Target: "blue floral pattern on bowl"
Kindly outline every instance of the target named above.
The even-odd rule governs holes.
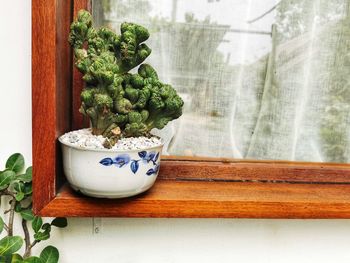
[[[107,157],[107,158],[102,159],[99,163],[105,166],[110,166],[114,164],[115,165],[119,168],[124,167],[124,166],[129,164],[130,162],[130,168],[133,173],[136,174],[140,166],[140,163],[145,164],[151,163],[154,166],[146,172],[146,175],[150,176],[158,173],[159,167],[160,166],[158,161],[160,154],[159,152],[149,151],[151,152],[144,151],[140,151],[137,155],[141,158],[137,160],[136,160],[129,158],[131,157],[127,154],[122,154],[118,155],[114,158]]]

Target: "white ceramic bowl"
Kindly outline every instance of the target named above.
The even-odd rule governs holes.
[[[86,195],[95,197],[106,198],[122,198],[136,195],[145,191],[152,187],[158,175],[160,163],[160,155],[164,144],[159,146],[140,150],[135,150],[115,151],[104,149],[99,150],[82,148],[62,142],[59,137],[62,146],[63,158],[63,166],[66,177],[72,188]]]

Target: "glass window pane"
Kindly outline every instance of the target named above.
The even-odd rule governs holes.
[[[190,0],[100,0],[93,2],[93,13],[97,26],[108,26],[119,32],[120,24],[125,21],[138,23],[147,27],[152,35],[147,43],[152,49],[152,55],[145,61],[156,68],[162,81],[173,85],[185,101],[183,116],[167,126],[163,131],[154,131],[167,140],[165,154],[178,155],[258,159],[276,159],[327,162],[349,162],[350,116],[350,88],[349,84],[350,62],[349,0],[281,0]]]

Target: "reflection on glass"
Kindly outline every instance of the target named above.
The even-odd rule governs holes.
[[[119,26],[124,21],[139,23],[150,29],[151,37],[147,44],[154,50],[146,62],[152,64],[157,70],[162,80],[171,84],[179,91],[185,102],[184,115],[159,133],[167,140],[166,154],[175,155],[222,157],[257,159],[276,159],[327,162],[350,162],[350,59],[349,0],[280,0],[190,0],[94,0],[93,12],[96,23],[101,26],[108,26],[119,32]]]

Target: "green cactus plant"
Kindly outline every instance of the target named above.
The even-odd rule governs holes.
[[[121,34],[119,35],[109,29],[104,27],[97,29],[93,27],[91,14],[85,10],[80,10],[75,21],[71,25],[69,41],[74,50],[76,67],[83,75],[86,86],[81,93],[81,104],[80,112],[90,118],[93,135],[102,135],[106,138],[105,147],[111,148],[119,138],[127,137],[150,136],[150,131],[154,128],[162,129],[169,121],[179,118],[182,114],[183,100],[171,86],[160,81],[154,68],[147,64],[141,64],[151,53],[151,49],[144,43],[150,36],[147,29],[139,25],[125,22],[121,24]],[[138,73],[132,75],[129,71],[138,66]]]

